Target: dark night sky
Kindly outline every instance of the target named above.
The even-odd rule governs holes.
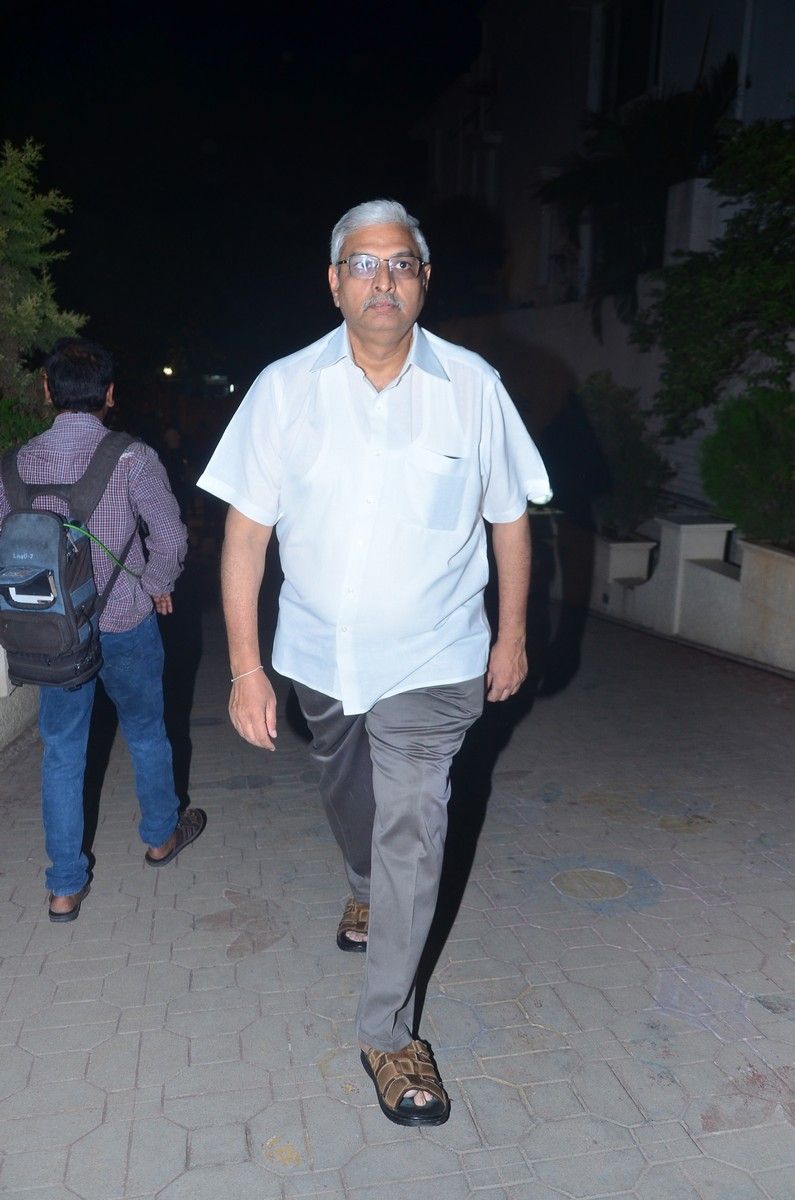
[[[6,0],[0,7],[0,137],[18,144],[30,136],[43,148],[41,187],[56,187],[73,201],[62,244],[71,258],[55,269],[59,303],[91,315],[86,332],[109,344],[128,367],[154,364],[180,346],[189,346],[195,361],[215,362],[243,387],[269,359],[290,352],[332,327],[337,318],[324,285],[329,229],[348,206],[378,195],[396,196],[422,219],[427,212],[424,148],[410,139],[410,127],[445,86],[472,63],[481,44],[478,0],[407,0],[387,7],[360,0],[256,6],[252,16],[241,4],[101,3]]]

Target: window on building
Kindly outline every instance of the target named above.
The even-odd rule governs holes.
[[[664,0],[607,0],[606,4],[596,6],[593,19],[601,25],[600,35],[593,44],[599,46],[602,58],[600,107],[602,111],[610,111],[643,95],[656,85],[658,76],[658,57],[662,12]]]

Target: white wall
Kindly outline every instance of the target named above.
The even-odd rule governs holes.
[[[445,322],[439,329],[441,335],[479,353],[497,369],[532,432],[538,434],[557,412],[568,393],[578,389],[590,374],[606,369],[621,386],[637,389],[641,404],[648,407],[657,388],[660,357],[657,351],[642,353],[628,341],[626,326],[617,319],[611,301],[604,306],[603,341],[595,337],[588,307],[579,301],[550,307],[515,310]],[[662,448],[677,473],[668,487],[706,506],[696,453],[703,433]]]
[[[0,751],[22,733],[33,725],[36,719],[38,706],[38,688],[27,685],[23,687],[15,687],[8,679],[5,653],[0,647]]]

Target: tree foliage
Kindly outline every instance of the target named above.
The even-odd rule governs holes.
[[[53,262],[65,256],[65,252],[53,247],[62,232],[54,222],[54,218],[70,210],[70,202],[55,189],[42,193],[37,190],[37,174],[41,161],[41,149],[29,140],[21,148],[5,142],[0,155],[0,448],[14,444],[30,436],[46,424],[40,394],[40,380],[30,364],[36,353],[48,350],[57,338],[77,333],[86,320],[82,315],[58,308],[50,268]]]
[[[665,421],[665,433],[673,438],[688,435],[703,424],[702,410],[718,403],[730,383],[788,388],[795,365],[792,342],[795,307],[795,129],[789,121],[761,121],[739,130],[729,143],[709,185],[737,207],[721,237],[715,240],[708,251],[687,253],[655,275],[659,286],[648,309],[639,315],[632,337],[644,350],[659,345],[664,357],[656,408]]]
[[[795,482],[792,457],[787,468],[780,455],[792,451],[795,374],[795,123],[787,120],[767,120],[738,129],[725,147],[709,184],[733,207],[724,232],[705,252],[687,253],[658,273],[655,297],[633,326],[633,340],[645,350],[658,345],[663,357],[655,408],[668,438],[684,437],[704,424],[704,410],[717,405],[715,431],[703,443],[702,470],[706,494],[749,536],[787,542],[795,541]]]
[[[609,536],[629,537],[642,522],[661,512],[663,489],[674,473],[660,449],[639,402],[638,390],[620,386],[609,373],[603,371],[592,374],[585,380],[580,395],[581,402],[592,428],[607,468],[607,486],[594,497],[594,510],[599,531]]]
[[[753,386],[745,393],[726,402],[721,411],[715,432],[703,442],[701,449],[701,471],[705,489],[719,511],[739,526],[746,537],[775,543],[795,550],[795,396],[785,390]]]

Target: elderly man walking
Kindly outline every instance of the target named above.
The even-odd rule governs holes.
[[[367,952],[356,1025],[362,1060],[386,1117],[400,1125],[439,1125],[451,1109],[429,1046],[414,1036],[415,977],[436,905],[446,832],[450,763],[486,701],[502,701],[515,694],[527,675],[525,637],[531,549],[526,501],[544,502],[551,495],[544,465],[496,371],[476,355],[426,332],[417,324],[431,276],[429,248],[416,220],[394,200],[372,200],[347,211],[332,231],[328,285],[344,322],[314,344],[269,365],[259,375],[228,425],[198,484],[229,504],[222,556],[222,590],[231,666],[230,716],[237,731],[252,744],[273,751],[277,732],[276,697],[260,659],[256,614],[269,540],[275,528],[283,574],[272,668],[292,681],[309,728],[326,812],[342,853],[351,892],[336,937],[341,950]],[[499,597],[499,626],[492,640],[482,601],[488,573],[485,521],[490,523]]]

